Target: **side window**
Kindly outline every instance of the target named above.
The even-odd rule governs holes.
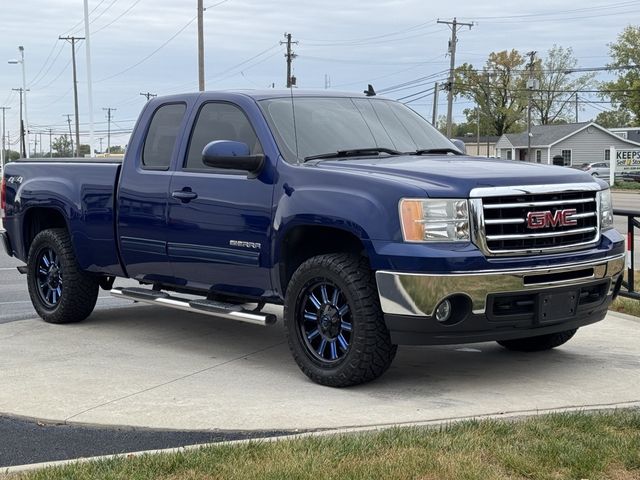
[[[186,105],[182,104],[170,104],[160,107],[154,114],[145,141],[142,159],[143,167],[158,169],[168,169],[171,162],[171,157],[186,109]]]
[[[201,109],[196,120],[192,133],[185,165],[186,169],[211,169],[202,162],[202,151],[208,143],[218,140],[227,140],[243,142],[248,145],[251,155],[262,153],[262,149],[257,137],[248,119],[241,109],[233,105],[225,103],[207,103]]]
[[[565,166],[570,166],[572,162],[572,151],[570,150],[562,150],[562,154],[564,165]]]
[[[610,155],[611,151],[608,147],[604,152],[604,157],[605,161],[609,162],[610,160]]]

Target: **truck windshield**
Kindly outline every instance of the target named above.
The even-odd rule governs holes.
[[[259,102],[285,159],[294,164],[310,157],[323,156],[332,152],[356,150],[386,150],[410,153],[433,150],[438,151],[456,150],[455,146],[419,115],[404,105],[391,100],[364,98],[332,97],[294,97],[293,102],[290,97],[263,100]],[[343,155],[342,159],[352,158]],[[295,130],[293,117],[295,111]]]

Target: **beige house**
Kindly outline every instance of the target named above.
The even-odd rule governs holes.
[[[472,136],[456,137],[456,140],[460,140],[465,144],[466,152],[469,156],[492,157],[496,157],[496,143],[500,137],[496,136],[480,136],[478,144],[478,136]]]

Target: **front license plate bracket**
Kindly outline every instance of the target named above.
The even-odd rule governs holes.
[[[540,324],[551,322],[575,316],[578,304],[579,292],[575,290],[551,293],[541,293],[538,297],[538,320]]]

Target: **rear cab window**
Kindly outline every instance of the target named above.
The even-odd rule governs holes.
[[[166,104],[160,107],[154,112],[145,141],[142,157],[142,168],[152,170],[168,170],[171,163],[172,157],[184,117],[186,110],[186,105],[183,103],[175,103],[173,104]]]

